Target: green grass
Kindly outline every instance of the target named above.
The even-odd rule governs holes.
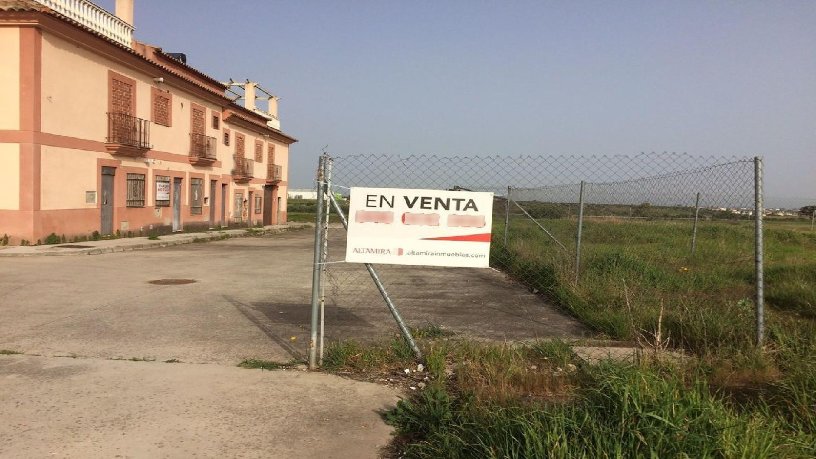
[[[396,429],[393,456],[411,458],[449,458],[728,457],[812,457],[816,452],[813,404],[812,367],[796,369],[802,379],[788,379],[775,383],[746,399],[711,385],[712,370],[704,360],[690,359],[678,362],[644,359],[635,364],[606,362],[595,366],[580,362],[571,350],[571,344],[563,341],[540,341],[526,344],[484,343],[449,337],[418,338],[425,357],[425,373],[403,375],[403,369],[416,367],[403,341],[396,337],[392,340],[368,345],[347,341],[329,346],[325,360],[332,371],[355,374],[370,380],[397,379],[402,375],[413,386],[420,378],[428,383],[424,390],[412,391],[383,417]],[[805,353],[813,350],[793,347],[784,352]]]
[[[424,458],[447,457],[816,457],[816,271],[816,233],[810,231],[809,223],[769,219],[765,224],[766,340],[762,349],[755,345],[754,229],[750,221],[702,221],[698,229],[696,254],[691,255],[691,222],[687,220],[654,220],[649,208],[645,219],[590,219],[585,222],[579,283],[575,283],[574,240],[576,225],[567,208],[540,208],[540,223],[568,248],[563,251],[526,217],[512,217],[508,245],[503,245],[503,218],[495,218],[491,264],[564,309],[603,336],[661,349],[673,348],[687,352],[689,358],[678,364],[644,361],[635,365],[611,364],[592,366],[576,361],[569,344],[557,341],[520,345],[475,343],[440,334],[431,327],[416,336],[425,356],[427,389],[412,392],[385,416],[398,432],[395,456]],[[414,364],[410,350],[399,337],[389,342],[367,345],[354,342],[332,343],[323,364],[331,371],[366,375],[394,375]]]

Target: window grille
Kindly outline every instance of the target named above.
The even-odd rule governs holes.
[[[135,174],[127,173],[127,196],[126,203],[127,207],[144,207],[145,201],[145,174]]]
[[[261,214],[262,212],[262,197],[260,196],[255,196],[255,200],[254,213],[257,214]]]

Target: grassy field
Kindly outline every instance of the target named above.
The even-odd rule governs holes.
[[[767,220],[765,234],[766,310],[766,343],[761,349],[755,346],[753,226],[745,220],[700,222],[695,256],[690,255],[691,223],[685,220],[590,219],[585,222],[579,283],[575,284],[574,217],[537,220],[568,248],[562,251],[529,218],[512,218],[505,247],[503,219],[495,219],[491,264],[548,298],[604,336],[643,346],[643,358],[633,364],[586,365],[577,360],[567,343],[552,342],[523,345],[493,345],[461,341],[437,332],[419,331],[421,345],[427,358],[423,385],[386,416],[398,431],[394,454],[409,457],[816,457],[816,236],[807,222]],[[395,374],[411,365],[411,353],[398,338],[379,347],[337,342],[330,347],[325,368],[365,376]],[[664,358],[668,350],[680,350],[689,356],[681,361]]]

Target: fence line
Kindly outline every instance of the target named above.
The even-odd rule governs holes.
[[[312,340],[310,344],[310,366],[319,334],[322,357],[324,307],[360,308],[386,304],[406,339],[419,357],[408,327],[396,309],[396,304],[411,304],[411,297],[391,290],[389,283],[401,283],[406,268],[394,265],[364,266],[335,263],[343,258],[342,235],[328,236],[328,217],[331,209],[345,222],[343,203],[334,196],[335,190],[344,196],[350,187],[407,188],[494,192],[493,234],[490,261],[491,266],[562,305],[608,335],[621,335],[637,318],[647,323],[657,310],[655,301],[669,290],[687,292],[684,301],[701,301],[719,308],[723,314],[741,318],[739,310],[751,286],[735,278],[714,287],[705,283],[746,267],[741,265],[753,250],[755,343],[762,346],[764,335],[762,158],[721,158],[662,153],[630,156],[474,157],[353,155],[336,157],[322,156],[319,165],[312,312]],[[695,318],[684,315],[683,309],[668,309],[679,333],[690,333],[687,324]],[[704,346],[705,338],[683,336],[693,346]],[[619,286],[623,280],[634,289],[623,299]],[[591,309],[608,309],[608,320]],[[621,304],[625,301],[629,311],[604,304]],[[574,251],[560,242],[574,239]],[[749,226],[753,226],[753,238],[744,238]],[[563,278],[571,293],[558,286]],[[597,297],[594,288],[610,298]]]

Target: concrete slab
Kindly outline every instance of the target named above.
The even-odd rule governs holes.
[[[395,389],[318,373],[250,370],[218,365],[200,365],[0,355],[0,413],[4,414],[0,428],[0,458],[56,457],[75,458],[146,457],[179,458],[202,457],[285,458],[374,458],[389,441],[391,429],[383,423],[377,411],[391,408],[398,399]]]
[[[186,362],[235,364],[247,357],[286,361],[306,355],[309,332],[313,232],[304,229],[270,237],[234,239],[130,253],[114,253],[90,257],[0,258],[0,348],[46,355],[72,355],[107,358],[149,358],[159,360],[177,359]],[[476,338],[518,340],[548,337],[578,337],[587,334],[585,327],[494,270],[377,266],[393,298],[409,325],[416,326],[433,323]],[[359,265],[336,265],[327,284],[326,330],[328,339],[377,339],[394,334],[397,328],[365,270]],[[196,281],[186,285],[151,285],[152,280],[182,278]]]

